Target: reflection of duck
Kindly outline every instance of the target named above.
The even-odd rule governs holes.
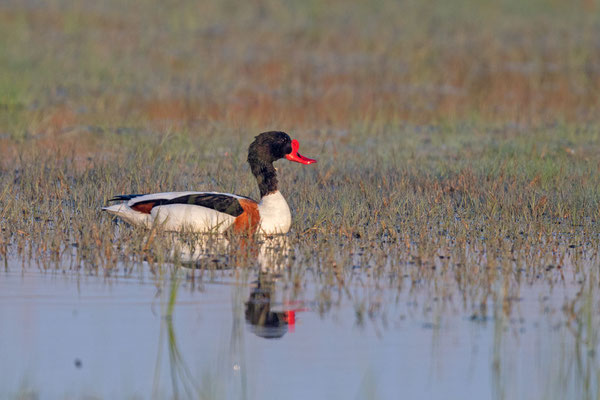
[[[251,293],[245,307],[245,317],[251,331],[258,336],[268,339],[280,338],[291,328],[295,327],[295,313],[300,310],[276,311],[271,311],[271,305],[272,295],[274,295],[275,281],[271,278],[267,278],[267,274],[260,274],[257,286]]]
[[[279,311],[272,311],[272,299],[275,295],[276,280],[273,275],[289,265],[289,258],[290,248],[287,236],[283,235],[275,235],[271,236],[263,236],[258,240],[247,241],[247,245],[254,246],[253,255],[259,267],[258,281],[245,304],[245,318],[252,332],[262,338],[280,338],[289,330],[294,330],[296,313],[306,309],[291,309]],[[225,269],[233,267],[226,262],[218,264],[220,255],[228,255],[227,249],[230,243],[227,237],[211,235],[205,238],[201,238],[193,242],[183,241],[175,237],[171,257],[179,261],[183,266],[192,268],[201,266],[208,262],[218,269]]]
[[[169,243],[171,247],[169,258],[171,261],[178,262],[184,267],[193,268],[197,268],[209,265],[218,269],[223,269],[232,268],[229,264],[230,243],[228,239],[221,235],[199,235],[195,237],[182,237],[177,234],[173,234]]]
[[[261,196],[259,203],[249,198],[227,193],[205,192],[171,192],[142,195],[117,195],[110,201],[123,201],[117,204],[102,209],[108,212],[114,214],[133,224],[150,226],[154,223],[160,223],[166,231],[180,231],[185,229],[196,232],[224,232],[232,229],[237,232],[273,234],[287,232],[291,224],[291,215],[287,202],[278,190],[276,171],[272,163],[282,158],[304,164],[313,164],[315,160],[301,156],[298,152],[299,143],[283,132],[272,131],[260,133],[248,148],[248,162],[257,181]]]
[[[175,234],[171,238],[172,245],[170,259],[179,261],[184,266],[192,268],[209,264],[220,269],[232,269],[233,265],[228,264],[231,246],[237,249],[244,246],[249,246],[248,254],[254,258],[262,272],[276,272],[287,266],[290,250],[289,241],[286,235],[263,236],[254,240],[246,240],[246,238],[233,238],[222,235],[201,235],[184,239]]]

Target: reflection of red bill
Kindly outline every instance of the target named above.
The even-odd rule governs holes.
[[[285,314],[285,318],[288,325],[288,328],[290,332],[294,332],[295,330],[295,311],[293,310],[289,311],[286,311]]]
[[[296,316],[296,312],[303,312],[308,311],[308,308],[296,308],[298,309],[294,309],[286,311],[285,312],[285,320],[288,325],[288,328],[289,332],[294,332],[295,328]]]

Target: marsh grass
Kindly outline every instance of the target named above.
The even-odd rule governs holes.
[[[419,309],[411,311],[436,325],[444,314],[457,310],[477,323],[511,317],[525,287],[541,283],[550,291],[568,284],[582,289],[576,297],[566,296],[564,313],[584,349],[597,348],[598,316],[588,302],[597,302],[598,275],[589,271],[598,264],[600,159],[598,115],[600,82],[598,2],[586,1],[579,4],[505,1],[486,4],[469,0],[453,2],[332,2],[326,7],[317,2],[281,4],[277,2],[231,3],[157,2],[151,7],[138,7],[135,2],[74,3],[56,0],[40,4],[28,1],[3,1],[0,11],[0,257],[21,259],[24,268],[67,269],[100,275],[148,262],[155,273],[163,274],[173,246],[166,233],[126,225],[99,211],[114,194],[185,190],[214,190],[258,197],[256,185],[245,162],[248,143],[261,131],[281,128],[300,140],[302,153],[320,161],[308,167],[279,162],[280,186],[293,211],[293,223],[282,273],[297,296],[309,281],[318,288],[317,309],[324,314],[343,296],[353,297],[358,323],[386,314],[380,289],[393,289],[419,298]],[[236,270],[258,268],[251,249],[232,246],[226,251],[206,250]],[[209,261],[194,274],[210,274],[218,265]],[[355,296],[352,286],[372,288],[365,297]]]
[[[308,134],[303,143],[305,153],[321,161],[313,168],[279,162],[281,187],[294,211],[293,229],[289,236],[295,259],[287,261],[292,269],[316,268],[331,285],[349,282],[353,268],[362,268],[402,286],[407,278],[414,284],[453,277],[465,301],[487,303],[490,290],[500,299],[515,297],[505,291],[518,291],[519,285],[545,279],[551,286],[556,280],[586,275],[586,265],[597,261],[598,237],[598,167],[594,130],[574,133],[570,126],[555,126],[523,133],[494,128],[492,133],[479,133],[479,126],[464,126],[459,130],[434,127],[426,128],[402,125],[361,140],[361,132],[348,132],[354,142],[342,147],[326,134]],[[151,229],[131,227],[99,211],[112,194],[180,190],[218,190],[256,196],[256,185],[245,163],[245,145],[231,144],[228,134],[207,144],[181,133],[149,134],[144,143],[128,148],[123,139],[119,150],[97,158],[81,160],[71,152],[55,152],[23,144],[18,161],[2,172],[2,246],[5,252],[46,268],[81,268],[103,274],[123,264],[147,261],[159,265],[169,259],[171,243],[158,227]],[[229,263],[245,267],[250,249],[232,245],[226,251]],[[353,147],[363,142],[366,152]]]

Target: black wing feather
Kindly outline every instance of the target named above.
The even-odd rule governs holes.
[[[185,204],[196,205],[208,208],[237,217],[242,214],[244,210],[238,200],[238,198],[226,194],[204,193],[180,196],[172,199],[155,199],[137,202],[131,207],[148,203],[153,203],[153,207],[165,205],[178,204]],[[131,198],[137,197],[138,196],[133,194]],[[127,196],[118,196],[122,198]]]

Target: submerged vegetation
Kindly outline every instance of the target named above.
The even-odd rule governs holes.
[[[597,395],[598,306],[600,221],[600,30],[597,1],[568,3],[507,0],[489,3],[466,0],[451,2],[335,1],[280,4],[274,1],[239,3],[155,2],[152,7],[141,7],[135,2],[7,1],[0,6],[0,256],[7,269],[9,258],[21,261],[25,268],[61,269],[108,275],[147,261],[158,274],[172,254],[172,242],[163,231],[127,226],[99,210],[115,194],[184,190],[214,190],[258,197],[258,189],[246,163],[247,147],[255,135],[269,129],[285,130],[301,142],[301,152],[320,161],[313,169],[279,162],[280,187],[291,206],[293,219],[285,254],[275,248],[280,273],[297,294],[308,280],[317,287],[318,310],[326,313],[340,293],[352,299],[353,286],[372,288],[364,299],[355,299],[357,324],[386,314],[378,291],[391,289],[418,298],[424,317],[437,327],[444,315],[456,312],[476,323],[494,320],[498,329],[497,353],[502,351],[501,332],[513,321],[524,287],[541,287],[541,293],[564,292],[559,324],[577,340],[573,365],[559,361],[560,389],[592,398]],[[209,249],[210,259],[196,272],[215,269],[219,258],[235,270],[260,268],[253,249],[232,243],[226,250]],[[497,376],[509,373],[494,353]],[[498,388],[499,398],[512,395]]]

